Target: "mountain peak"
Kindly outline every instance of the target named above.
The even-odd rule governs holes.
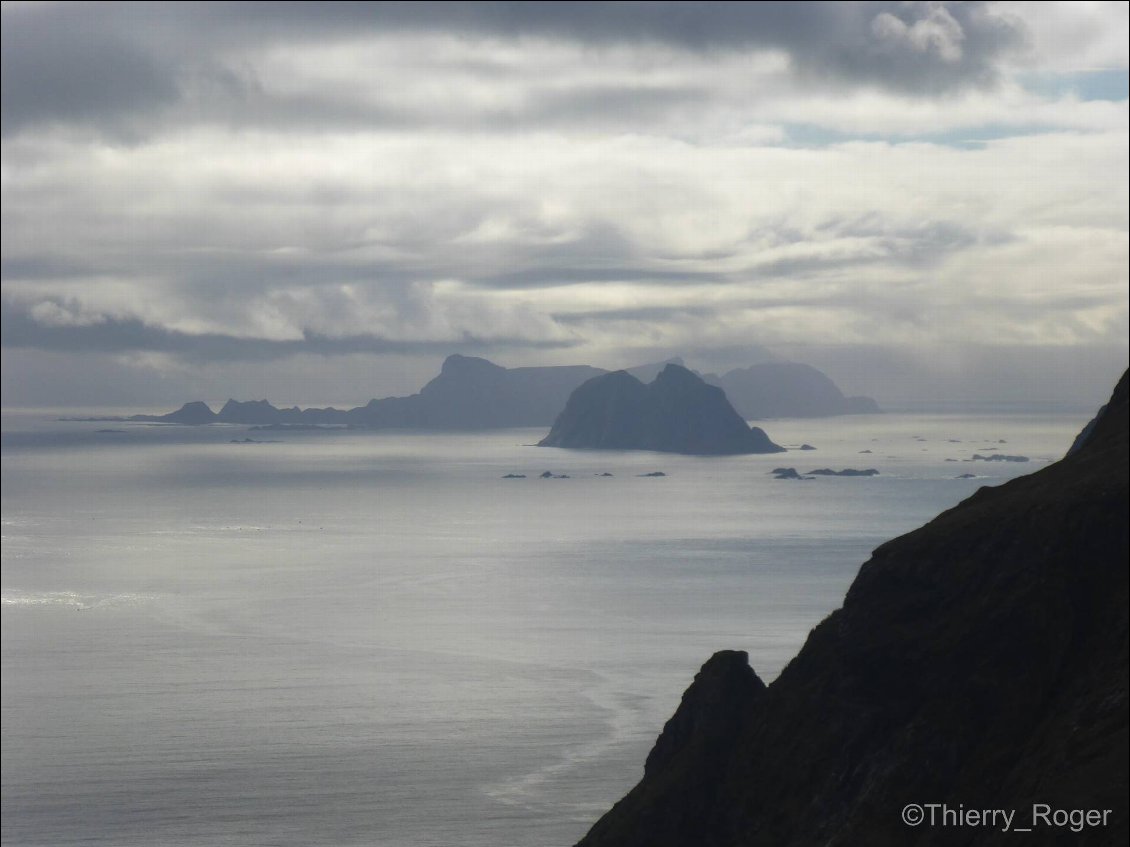
[[[703,383],[702,379],[680,363],[672,362],[668,362],[652,382],[662,382],[666,383],[690,385],[698,383]]]
[[[573,392],[550,432],[538,446],[608,449],[638,449],[689,454],[714,455],[781,452],[762,430],[749,427],[728,402],[722,389],[707,384],[699,377],[682,366],[669,363],[648,386],[626,371],[613,372],[588,380]]]
[[[486,359],[479,357],[471,357],[458,354],[451,354],[445,360],[441,368],[441,375],[482,372],[497,372],[507,370]]]
[[[193,425],[215,422],[216,415],[207,404],[202,401],[191,401],[186,403],[179,409],[166,415],[160,416],[154,419],[164,422]]]
[[[242,423],[246,424],[267,423],[281,423],[281,412],[267,400],[238,401],[230,398],[224,405],[217,416],[217,420],[224,423]]]

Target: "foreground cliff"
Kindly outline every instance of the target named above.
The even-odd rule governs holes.
[[[1065,459],[1037,473],[978,493],[921,529],[881,546],[862,568],[840,609],[815,628],[799,655],[769,688],[762,685],[740,652],[721,652],[706,663],[649,755],[642,782],[594,826],[581,845],[720,847],[734,845],[1126,844],[1128,783],[1127,380],[1125,374],[1085,442]],[[999,811],[990,820],[956,816],[966,810]]]
[[[702,455],[720,455],[783,452],[761,429],[749,427],[733,408],[720,388],[708,385],[694,373],[676,364],[667,364],[654,380],[647,385],[623,370],[590,379],[574,391],[546,438],[538,446],[603,449],[634,449]]]

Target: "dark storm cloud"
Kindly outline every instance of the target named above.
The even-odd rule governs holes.
[[[902,90],[934,92],[993,80],[993,63],[1002,53],[1021,45],[1025,38],[1018,22],[987,16],[983,2],[945,4],[946,11],[961,31],[962,60],[955,62],[919,44],[892,42],[875,21],[886,13],[909,27],[928,19],[938,4],[925,2],[780,2],[776,3],[626,2],[458,2],[454,3],[365,3],[209,4],[201,14],[208,27],[246,33],[318,32],[323,35],[360,31],[425,30],[510,38],[532,35],[597,44],[651,41],[698,52],[755,47],[788,50],[800,69],[821,74],[837,74]]]
[[[129,34],[86,29],[81,20],[91,13],[74,14],[56,24],[43,26],[36,9],[5,13],[0,35],[2,71],[0,111],[5,135],[18,131],[26,125],[61,120],[112,125],[130,115],[144,114],[176,103],[181,98],[175,70]]]
[[[698,53],[770,48],[787,52],[797,75],[819,84],[863,83],[912,94],[934,95],[995,81],[997,60],[1024,41],[1020,25],[989,14],[979,2],[938,7],[928,3],[543,3],[242,3],[68,4],[5,7],[2,18],[3,132],[7,136],[33,125],[71,122],[125,135],[138,129],[133,125],[180,107],[175,120],[215,120],[245,123],[324,125],[427,125],[443,117],[354,102],[340,95],[284,97],[267,93],[244,61],[248,50],[322,43],[399,33],[441,34],[514,40],[529,36],[561,40],[582,45],[655,44]],[[694,94],[677,87],[669,91],[592,91],[563,95],[562,102],[535,107],[528,117],[505,111],[481,116],[485,125],[527,124],[540,118],[561,119],[590,113],[615,115],[617,104],[646,112]]]
[[[393,353],[446,355],[453,352],[479,352],[502,349],[554,349],[572,346],[571,342],[514,338],[481,338],[470,333],[452,340],[396,340],[372,334],[331,336],[307,330],[301,339],[267,339],[219,333],[189,333],[148,323],[136,318],[103,316],[89,323],[46,324],[38,321],[22,306],[5,300],[0,305],[0,334],[5,348],[81,353],[169,353],[191,361],[205,362],[278,360],[302,354],[338,356],[360,353],[381,354]]]
[[[97,268],[91,264],[60,257],[36,255],[12,255],[0,259],[0,276],[5,282],[66,279],[74,279],[88,276],[97,272]]]

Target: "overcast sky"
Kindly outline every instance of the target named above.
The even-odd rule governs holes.
[[[619,367],[679,354],[706,370],[747,364],[756,345],[824,368],[847,388],[884,401],[991,393],[1086,403],[1108,389],[1126,362],[1128,330],[1128,3],[883,3],[3,4],[2,305],[4,405],[145,403],[266,396],[279,403],[347,403],[416,390],[449,352],[481,355],[505,365],[579,363]]]

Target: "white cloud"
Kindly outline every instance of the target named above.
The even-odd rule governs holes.
[[[962,43],[965,36],[961,26],[944,6],[932,3],[925,16],[908,25],[890,12],[882,12],[873,19],[871,26],[872,33],[881,41],[892,45],[907,46],[916,51],[935,54],[946,62],[958,62],[962,57]]]
[[[1044,70],[1064,72],[1082,72],[1128,68],[1128,45],[1130,41],[1130,6],[1120,0],[1105,2],[1087,2],[1083,0],[1023,0],[1019,2],[1003,2],[996,4],[1002,13],[1022,19],[1030,35],[1030,51],[1023,57],[1028,65]]]

